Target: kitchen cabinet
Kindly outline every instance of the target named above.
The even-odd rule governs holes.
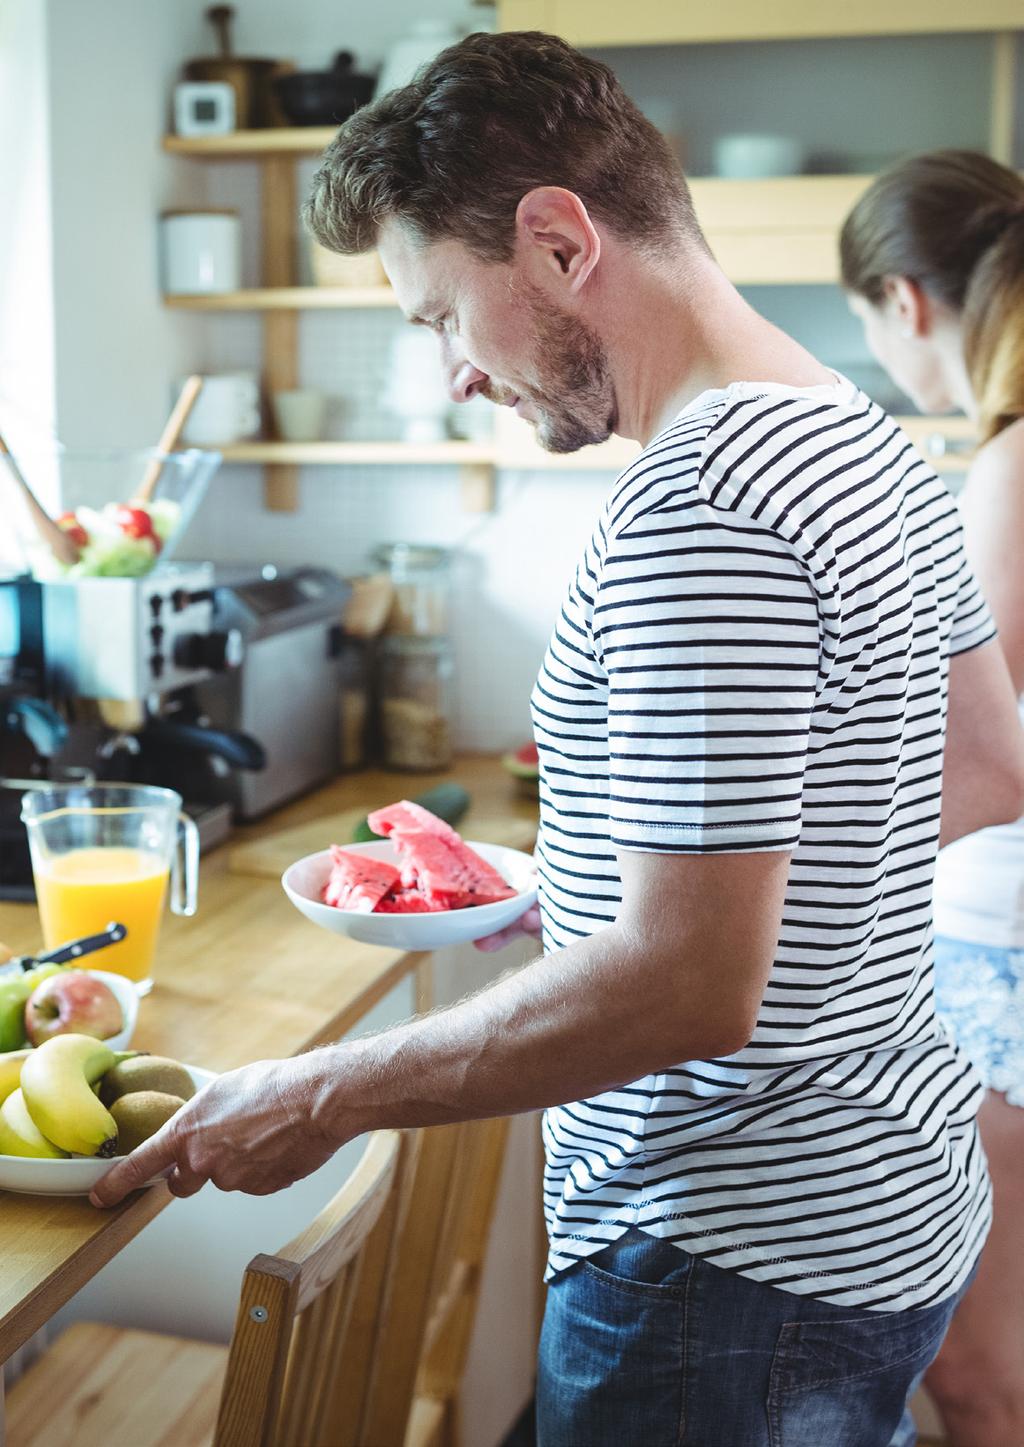
[[[777,0],[769,6],[761,0],[732,0],[728,5],[710,6],[695,0],[636,0],[626,7],[617,0],[497,0],[500,30],[539,30],[555,33],[581,48],[676,44],[921,33],[1007,31],[1021,26],[1020,0],[981,0],[968,7],[956,0],[861,0],[854,6],[839,0]]]

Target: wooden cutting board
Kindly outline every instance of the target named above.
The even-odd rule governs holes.
[[[352,842],[352,834],[357,824],[366,817],[367,807],[356,807],[334,812],[274,834],[235,846],[229,853],[229,869],[234,873],[278,879],[295,860],[335,844],[346,845]],[[495,812],[493,801],[483,802],[479,808],[473,804],[456,826],[463,838],[528,851],[532,850],[536,836],[536,819],[520,817],[511,809],[506,813]]]

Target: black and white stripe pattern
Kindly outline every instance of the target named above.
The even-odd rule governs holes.
[[[949,654],[985,643],[995,632],[966,561],[954,502],[893,421],[841,377],[833,388],[741,384],[697,398],[618,480],[569,590],[532,697],[541,763],[541,898],[548,952],[613,922],[621,894],[615,851],[793,851],[780,943],[753,1040],[730,1059],[689,1062],[616,1091],[547,1112],[547,1197],[553,1274],[637,1225],[711,1261],[777,1287],[831,1302],[888,1311],[929,1305],[953,1293],[968,1275],[988,1228],[989,1189],[973,1121],[981,1089],[971,1068],[936,1024],[932,1002],[931,895],[938,831]]]

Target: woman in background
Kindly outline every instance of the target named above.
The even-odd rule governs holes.
[[[994,615],[1018,696],[1024,694],[1024,180],[981,153],[946,151],[919,156],[879,176],[846,219],[840,242],[842,281],[877,361],[925,414],[959,409],[975,420],[981,442],[960,500],[969,557]],[[994,1187],[994,1222],[976,1278],[954,1317],[942,1350],[925,1378],[954,1447],[1020,1447],[1024,1442],[1024,826],[1024,821],[986,830],[955,843],[939,854],[935,900],[936,1003],[941,1017],[988,1086],[978,1121]]]

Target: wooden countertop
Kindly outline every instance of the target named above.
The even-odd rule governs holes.
[[[342,1036],[425,957],[358,943],[314,928],[290,904],[277,881],[233,874],[228,868],[230,845],[202,860],[198,912],[194,919],[165,918],[155,963],[153,992],[142,1002],[133,1045],[220,1072],[257,1059],[285,1057]],[[0,1195],[0,1364],[173,1199],[162,1183],[138,1194],[110,1213],[95,1210],[85,1198]],[[414,775],[369,771],[347,776],[261,822],[235,831],[233,845],[358,806],[367,810],[395,798],[417,793],[444,779],[462,782],[472,794],[472,810],[459,828],[471,838],[474,814],[527,825],[536,820],[536,803],[517,796],[515,783],[491,756],[467,756],[447,776]],[[40,946],[36,906],[0,903],[0,939],[17,952],[30,952]]]

